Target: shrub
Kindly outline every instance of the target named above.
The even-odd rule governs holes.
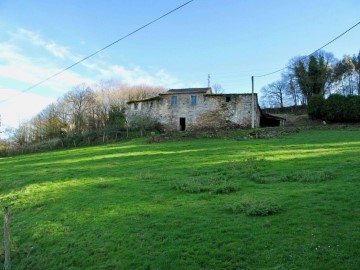
[[[324,103],[325,101],[323,96],[321,95],[313,95],[309,101],[307,109],[309,117],[313,119],[321,119],[323,116],[323,109]]]
[[[214,177],[206,178],[195,178],[180,182],[179,182],[174,185],[174,189],[179,190],[190,193],[204,193],[221,194],[225,194],[234,192],[239,190],[239,186],[227,179],[223,177],[218,177]]]
[[[346,97],[339,94],[332,94],[325,100],[323,108],[323,112],[326,120],[333,122],[342,122],[346,121],[345,115],[346,107]]]
[[[346,97],[346,101],[345,116],[346,120],[350,122],[360,122],[360,96],[355,96],[351,95]]]
[[[311,183],[315,183],[327,181],[333,179],[334,175],[329,171],[325,170],[316,172],[312,171],[306,171],[294,172],[296,173],[286,175],[280,178],[281,183],[282,182],[294,182]]]
[[[283,210],[281,206],[274,202],[268,200],[264,201],[257,201],[252,199],[246,198],[238,204],[234,205],[235,206],[230,207],[230,211],[236,214],[243,213],[248,216],[266,216],[273,215],[279,213]]]
[[[261,173],[254,174],[251,176],[251,180],[259,184],[268,184],[284,182],[289,182],[312,183],[317,183],[326,181],[330,180],[334,178],[334,176],[332,172],[327,170],[322,170],[318,171],[302,171],[294,172],[289,174],[277,175],[265,175]]]

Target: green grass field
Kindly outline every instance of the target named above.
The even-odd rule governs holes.
[[[247,269],[347,269],[359,269],[360,261],[360,128],[343,130],[328,130],[306,131],[277,138],[252,140],[216,139],[198,139],[156,144],[148,144],[144,138],[110,145],[58,151],[0,159],[0,206],[9,205],[11,210],[12,269]],[[4,250],[1,244],[0,257],[0,268],[4,259]]]

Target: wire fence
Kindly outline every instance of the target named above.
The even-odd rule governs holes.
[[[77,133],[69,134],[65,136],[37,142],[19,143],[15,141],[4,141],[0,142],[0,156],[3,157],[24,154],[28,154],[47,151],[79,147],[90,146],[112,143],[143,137],[147,137],[150,136],[152,131],[144,129],[140,130],[134,130],[119,129],[115,130],[102,130],[90,132],[86,132],[79,134]]]

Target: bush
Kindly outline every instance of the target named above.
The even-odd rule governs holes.
[[[194,178],[176,183],[173,188],[179,190],[189,193],[199,193],[222,194],[226,194],[238,191],[240,187],[226,177],[214,176],[216,177],[207,177],[199,179],[198,178]]]
[[[310,118],[315,119],[324,119],[331,122],[360,122],[360,96],[353,96],[353,95],[345,97],[345,96],[338,94],[331,94],[326,100],[320,95],[314,95],[310,100],[308,106],[308,114]]]
[[[323,109],[324,103],[325,101],[323,96],[321,95],[313,95],[309,101],[307,110],[308,112],[309,117],[313,119],[319,119],[323,118]]]
[[[311,183],[315,183],[327,181],[333,179],[334,176],[332,172],[325,170],[321,170],[323,171],[316,171],[318,172],[310,171],[304,171],[294,172],[294,173],[283,176],[279,179],[281,183],[282,182],[294,182]]]
[[[249,198],[244,198],[240,203],[230,207],[230,210],[232,213],[239,214],[243,213],[248,216],[268,216],[280,213],[283,209],[281,206],[276,203],[272,201],[267,200],[265,201],[259,201]]]
[[[345,116],[346,120],[350,122],[360,122],[360,96],[355,96],[351,95],[346,97],[346,101]]]
[[[345,114],[346,108],[346,97],[342,95],[338,94],[332,94],[325,100],[323,108],[323,112],[326,120],[328,121],[335,122],[345,122],[346,120]]]

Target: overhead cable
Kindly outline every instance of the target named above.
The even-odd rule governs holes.
[[[85,57],[69,66],[54,74],[25,89],[20,92],[20,94],[27,92],[44,83],[61,74],[79,64],[92,57],[105,50],[119,42],[129,37],[143,29],[151,25],[169,15],[189,4],[196,0],[190,0],[166,13],[144,25],[131,32],[111,43],[91,54]],[[10,99],[6,99],[1,101],[0,102],[1,103],[8,101]]]
[[[348,29],[327,43],[310,54],[303,57],[304,58],[310,57],[310,56],[315,54],[338,39],[359,25],[360,25],[360,21],[354,25],[352,26]],[[286,69],[290,67],[292,65],[288,65],[283,68],[276,70],[272,72],[261,75],[257,75],[253,77],[263,77],[271,75],[277,73]]]

